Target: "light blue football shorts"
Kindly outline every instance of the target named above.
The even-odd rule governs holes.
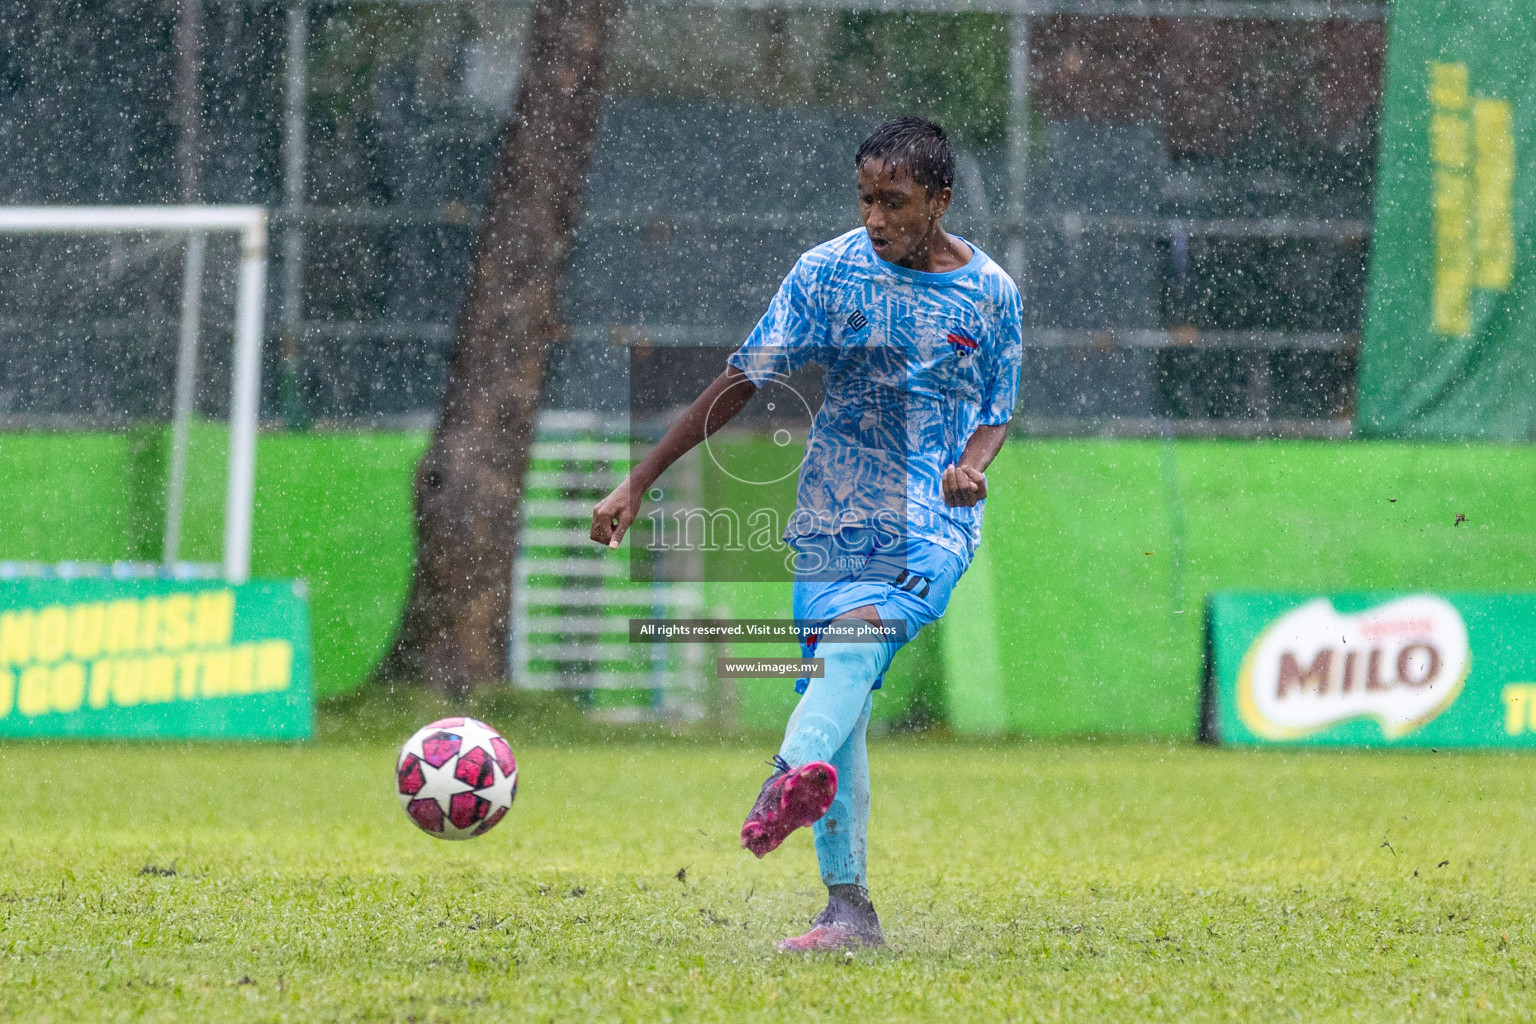
[[[968,566],[970,559],[931,542],[909,537],[901,541],[874,527],[845,528],[834,535],[801,536],[791,542],[797,553],[797,575],[793,590],[793,618],[823,625],[851,611],[872,604],[883,623],[905,623],[905,636],[891,644],[892,655],[924,626],[943,615],[955,585]],[[817,640],[813,637],[801,641],[802,657],[813,657]],[[804,693],[810,680],[796,679],[796,692]],[[883,675],[873,683],[876,690],[883,684]]]

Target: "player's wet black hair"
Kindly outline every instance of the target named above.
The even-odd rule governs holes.
[[[882,124],[859,147],[855,160],[856,168],[861,168],[867,160],[878,160],[904,169],[931,195],[942,188],[952,188],[955,176],[955,159],[942,128],[933,122],[914,116],[903,116]]]

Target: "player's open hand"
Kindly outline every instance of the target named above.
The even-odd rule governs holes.
[[[944,471],[941,478],[941,486],[945,503],[951,507],[973,507],[987,496],[986,476],[983,472],[962,464],[948,466]]]
[[[641,489],[625,480],[594,507],[590,538],[595,542],[617,549],[625,532],[639,515],[641,500]]]

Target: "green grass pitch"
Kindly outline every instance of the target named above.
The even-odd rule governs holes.
[[[1530,761],[1511,756],[1241,753],[1184,746],[1103,744],[968,746],[895,739],[875,743],[872,876],[891,946],[885,951],[797,960],[773,953],[774,940],[803,926],[822,898],[806,833],[760,863],[736,847],[735,831],[763,776],[763,743],[521,745],[522,791],[510,818],[484,839],[453,845],[417,833],[391,794],[392,745],[331,740],[307,747],[0,745],[0,1020],[369,1021],[1265,1020],[1362,1021],[1529,1019],[1536,1006],[1531,915],[1536,899],[1536,795]]]

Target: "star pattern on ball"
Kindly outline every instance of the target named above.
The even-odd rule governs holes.
[[[486,833],[504,818],[516,794],[517,765],[511,748],[493,727],[468,717],[443,718],[424,727],[405,744],[396,768],[397,792],[407,815],[424,831],[442,839],[466,839]]]
[[[515,768],[510,776],[504,774],[498,766],[495,771],[496,781],[490,786],[479,791],[496,806],[508,805],[513,801],[516,789],[517,772]]]
[[[451,800],[454,795],[471,791],[474,787],[464,783],[454,776],[456,760],[451,759],[441,767],[435,768],[423,760],[418,763],[424,780],[422,786],[412,797],[417,800],[434,799],[447,814]]]

